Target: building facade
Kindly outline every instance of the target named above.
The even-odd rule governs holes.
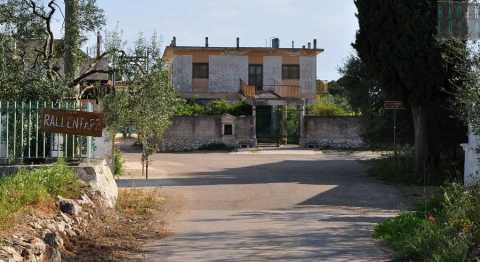
[[[177,46],[175,37],[164,53],[163,60],[170,74],[171,83],[183,97],[207,102],[212,100],[223,99],[229,101],[245,101],[251,105],[253,110],[253,120],[252,127],[255,135],[254,139],[276,142],[280,136],[284,141],[288,135],[286,126],[287,108],[296,108],[300,117],[297,133],[300,135],[306,104],[315,100],[317,86],[317,56],[324,51],[318,48],[316,40],[301,48],[288,48],[280,48],[280,40],[276,38],[272,40],[271,47],[242,47],[238,38],[235,47],[210,47],[206,37],[204,46]]]

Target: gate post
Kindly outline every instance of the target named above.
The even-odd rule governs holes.
[[[283,145],[287,145],[288,143],[288,104],[287,104],[283,106],[282,107],[282,112],[281,131],[281,144]]]
[[[305,129],[305,119],[306,111],[305,100],[303,100],[302,103],[300,110],[300,115],[299,126],[300,124],[299,133],[300,131],[299,138],[299,144],[304,147]]]
[[[256,126],[256,120],[257,122],[256,116],[257,118],[256,111],[256,106],[254,103],[252,106],[252,133],[253,147],[257,147],[257,143]]]

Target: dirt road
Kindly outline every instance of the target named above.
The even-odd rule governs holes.
[[[135,153],[126,154],[127,168],[131,175],[119,182],[122,187],[162,187],[165,193],[182,203],[181,213],[171,221],[171,228],[175,234],[169,238],[149,243],[145,248],[144,260],[149,261],[377,261],[388,261],[389,255],[372,238],[372,231],[375,224],[395,214],[405,206],[399,192],[394,188],[368,177],[365,173],[365,164],[360,162],[371,157],[369,153],[343,153],[300,150],[230,153],[164,154],[156,155],[152,164],[151,179],[147,182],[138,176],[140,167],[138,163],[139,155]]]

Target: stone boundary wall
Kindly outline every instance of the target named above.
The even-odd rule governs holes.
[[[254,144],[252,130],[252,116],[246,116],[236,117],[229,115],[221,116],[202,116],[180,117],[175,117],[170,128],[166,132],[164,136],[159,143],[159,149],[163,152],[180,152],[197,150],[204,146],[216,144],[223,144],[235,148],[243,146],[252,147]],[[224,135],[223,125],[230,124],[233,126],[233,135]]]
[[[363,127],[362,128],[361,119],[357,117],[329,117],[305,116],[303,135],[301,139],[301,145],[307,148],[322,148],[345,149],[353,149],[362,148],[367,146],[361,136]]]

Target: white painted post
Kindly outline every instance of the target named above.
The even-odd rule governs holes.
[[[478,151],[480,146],[480,137],[472,132],[472,128],[469,128],[468,144],[461,144],[465,152],[465,163],[464,180],[465,186],[469,187],[478,184],[480,181],[480,155]]]

